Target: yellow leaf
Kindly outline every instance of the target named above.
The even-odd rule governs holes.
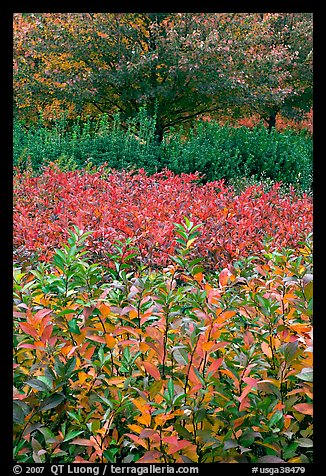
[[[190,239],[187,243],[186,247],[187,249],[191,247],[189,246],[193,245],[191,244],[195,242],[196,238],[197,237]]]
[[[143,429],[141,426],[133,424],[129,424],[128,427],[130,430],[136,433],[140,434]]]
[[[140,416],[136,417],[136,418],[139,423],[143,423],[144,425],[149,426],[151,421],[151,415],[149,413],[145,413]]]
[[[260,445],[271,449],[277,452],[279,451],[279,450],[278,446],[267,443],[262,442],[258,441],[255,441],[255,444],[259,444]]]
[[[299,456],[295,457],[294,457],[288,460],[288,463],[301,463],[302,461],[301,462],[301,457]]]
[[[194,462],[198,462],[198,458],[197,449],[196,445],[192,444],[189,445],[181,450],[182,455],[184,455]]]
[[[123,385],[126,378],[124,377],[113,377],[111,378],[106,380],[109,385],[120,386],[122,386]]]
[[[82,371],[80,372],[78,372],[78,379],[81,385],[82,385],[89,376],[86,372]]]

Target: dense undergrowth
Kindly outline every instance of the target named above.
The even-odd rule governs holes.
[[[142,170],[136,172],[116,171],[109,173],[105,168],[89,172],[85,171],[62,172],[53,166],[45,170],[41,176],[34,177],[29,172],[17,173],[14,178],[14,258],[16,263],[29,263],[34,260],[49,260],[55,248],[61,246],[62,240],[67,239],[69,229],[74,225],[93,232],[85,242],[93,260],[105,262],[114,242],[129,239],[139,250],[139,259],[143,264],[162,266],[169,264],[170,256],[174,251],[176,243],[173,231],[174,222],[181,223],[185,215],[190,217],[195,224],[203,223],[202,231],[192,255],[203,258],[206,269],[216,269],[242,257],[248,256],[260,250],[265,237],[271,237],[271,246],[277,249],[283,247],[297,248],[297,243],[304,240],[307,234],[312,231],[312,197],[306,195],[298,196],[292,188],[286,191],[277,183],[266,186],[262,183],[241,188],[226,186],[222,180],[199,185],[199,174],[187,174],[175,175],[168,170],[149,176]]]
[[[18,462],[35,463],[100,462],[125,463],[203,463],[220,462],[309,463],[313,461],[312,321],[313,289],[311,164],[312,142],[307,133],[267,131],[263,128],[233,128],[212,122],[199,124],[192,132],[170,131],[161,144],[155,140],[155,122],[143,112],[123,130],[117,117],[112,125],[104,115],[96,122],[58,122],[50,129],[41,124],[27,130],[15,122],[14,235],[14,458]]]
[[[230,125],[219,125],[217,121],[201,122],[186,132],[182,129],[166,132],[163,142],[159,143],[155,135],[155,118],[148,117],[145,109],[141,109],[136,117],[123,126],[118,116],[112,121],[104,114],[96,120],[89,120],[82,122],[78,119],[74,121],[68,121],[63,118],[46,127],[41,119],[37,125],[30,125],[28,129],[19,121],[14,121],[14,165],[22,171],[30,166],[37,175],[51,162],[55,162],[64,170],[74,170],[93,165],[97,167],[105,163],[112,169],[144,168],[150,174],[161,171],[166,168],[177,174],[199,172],[205,181],[211,181],[223,179],[228,182],[245,177],[267,178],[271,180],[291,184],[301,191],[310,191],[312,186],[312,136],[306,131],[297,132],[288,128],[282,131],[272,130],[270,134],[262,124],[250,129],[246,127],[234,127]]]
[[[176,244],[167,267],[148,267],[138,259],[140,251],[129,242],[116,243],[108,256],[111,266],[95,263],[85,245],[92,235],[75,227],[70,231],[68,243],[58,248],[48,262],[33,263],[25,270],[15,265],[14,280],[14,456],[16,461],[30,463],[57,462],[179,463],[202,462],[278,462],[307,463],[312,461],[312,253],[310,236],[295,249],[271,247],[268,242],[249,256],[236,260],[223,269],[205,271],[202,260],[192,258],[204,227],[185,219],[173,226]]]

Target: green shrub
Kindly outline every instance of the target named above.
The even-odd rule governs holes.
[[[166,166],[177,173],[198,171],[204,174],[207,181],[217,180],[223,178],[229,181],[237,178],[254,176],[259,177],[264,176],[274,181],[281,181],[286,184],[292,184],[303,190],[309,190],[312,185],[312,139],[304,132],[298,133],[289,129],[283,132],[278,132],[274,130],[270,133],[261,125],[251,130],[245,127],[236,128],[228,125],[221,126],[215,122],[200,122],[197,127],[191,130],[186,140],[182,140],[182,131],[177,132],[165,147]]]

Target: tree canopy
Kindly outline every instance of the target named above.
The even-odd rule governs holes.
[[[224,13],[30,13],[26,14],[16,13],[14,17],[14,94],[16,110],[20,116],[31,118],[50,106],[53,112],[65,109],[76,115],[86,110],[91,113],[104,112],[110,115],[119,112],[123,121],[135,115],[140,106],[146,106],[149,115],[157,114],[157,135],[161,139],[165,129],[204,114],[228,110],[231,115],[257,112],[267,120],[281,111],[293,115],[310,108],[312,103],[312,15],[305,13]]]

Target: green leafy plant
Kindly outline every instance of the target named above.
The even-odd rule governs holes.
[[[75,227],[70,233],[68,243],[56,251],[51,262],[25,271],[15,267],[14,278],[14,456],[16,461],[29,463],[64,462],[163,463],[218,462],[274,462],[307,463],[312,461],[312,251],[311,236],[301,243],[299,252],[289,249],[274,250],[267,240],[261,252],[235,262],[227,268],[208,273],[192,257],[201,226],[185,218],[173,228],[178,246],[169,266],[155,269],[140,265],[137,259],[137,248],[130,243],[116,243],[116,250],[109,257],[114,267],[88,263],[85,244],[90,235]]]

